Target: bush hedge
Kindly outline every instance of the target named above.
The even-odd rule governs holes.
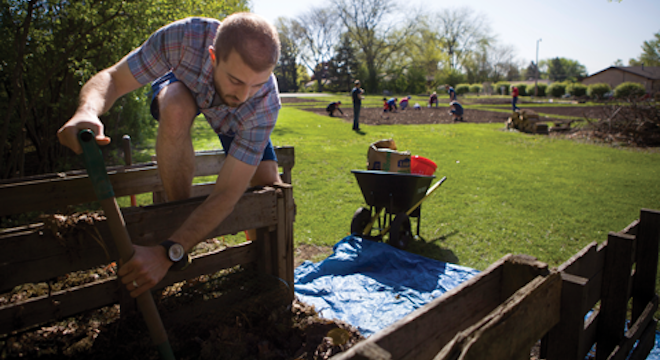
[[[470,90],[470,84],[457,84],[455,88],[455,90],[456,94],[461,95],[463,95],[469,92]]]
[[[497,94],[504,95],[509,95],[510,93],[510,89],[511,85],[510,83],[505,81],[501,81],[494,84],[493,87]],[[501,93],[503,89],[504,93]]]
[[[550,84],[548,88],[547,89],[547,93],[552,97],[559,98],[563,96],[566,92],[566,83],[560,82],[555,82],[551,84]]]
[[[634,98],[639,96],[643,96],[646,92],[646,90],[644,86],[638,83],[634,82],[625,82],[618,85],[614,90],[614,97],[619,99],[628,98]]]
[[[580,97],[586,95],[587,91],[587,86],[580,83],[570,83],[566,88],[566,93],[576,97]]]
[[[519,96],[524,96],[528,95],[527,92],[527,87],[528,85],[524,83],[520,83],[518,84],[514,84],[510,87],[516,86],[517,87],[519,92]]]
[[[587,90],[587,96],[594,99],[602,99],[606,93],[610,92],[611,88],[609,84],[605,83],[596,83],[594,84],[588,85]]]
[[[482,85],[480,84],[472,84],[471,83],[469,92],[472,93],[478,94],[482,92]]]

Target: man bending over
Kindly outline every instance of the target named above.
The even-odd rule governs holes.
[[[135,253],[131,260],[122,266],[118,273],[133,298],[155,286],[175,263],[166,251],[173,247],[189,251],[230,214],[237,202],[249,186],[266,185],[281,182],[270,135],[275,125],[281,105],[275,77],[272,72],[279,58],[280,46],[277,30],[262,17],[248,13],[236,13],[222,21],[206,18],[188,18],[171,23],[153,33],[146,42],[112,66],[100,72],[89,80],[81,90],[79,107],[73,117],[57,132],[60,142],[77,153],[83,152],[76,137],[81,128],[94,130],[98,145],[107,145],[111,140],[104,135],[104,126],[98,116],[108,111],[118,98],[147,84],[152,82],[153,96],[151,106],[152,115],[159,121],[156,148],[159,172],[169,201],[185,199],[190,196],[195,163],[191,129],[195,117],[201,112],[218,136],[227,155],[211,194],[168,239],[153,247],[134,246]]]

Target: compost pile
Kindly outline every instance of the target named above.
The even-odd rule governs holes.
[[[643,147],[660,147],[660,102],[656,100],[638,102],[631,99],[627,104],[616,103],[603,105],[595,119],[584,118],[588,124],[579,131],[573,132],[569,137],[576,138],[591,139],[609,143],[614,143],[628,146]]]
[[[296,300],[290,301],[292,290],[281,280],[249,268],[237,267],[201,276],[152,292],[177,359],[326,359],[353,346],[363,338],[357,329],[341,321],[325,319],[319,316],[313,307]],[[14,334],[0,335],[0,359],[28,358],[55,359],[159,359],[158,353],[152,344],[146,324],[138,312],[121,314],[119,305],[106,307]],[[0,294],[0,306],[6,305],[116,276],[117,267],[114,262],[106,266],[67,274],[49,282],[16,286],[10,293]],[[103,218],[97,213],[78,213],[70,215],[49,215],[42,217],[45,229],[57,234],[58,242],[78,237],[81,232],[94,235],[93,223]],[[217,245],[219,239],[211,239],[201,245]],[[94,239],[103,246],[102,240]]]
[[[341,321],[321,318],[313,307],[296,300],[292,304],[284,301],[283,287],[254,280],[254,275],[245,270],[234,270],[230,273],[220,274],[198,278],[166,288],[156,300],[174,352],[178,359],[327,359],[353,346],[363,338],[357,329]],[[152,344],[145,323],[139,313],[133,313],[120,320],[119,305],[114,305],[44,326],[34,330],[0,338],[0,358],[81,359],[159,359],[159,355]],[[195,313],[200,303],[213,299],[213,310],[199,314]],[[257,287],[264,291],[255,293]]]

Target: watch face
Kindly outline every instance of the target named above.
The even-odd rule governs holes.
[[[185,253],[183,246],[181,244],[175,243],[169,248],[168,255],[170,259],[174,262],[178,262],[179,261],[184,257]]]

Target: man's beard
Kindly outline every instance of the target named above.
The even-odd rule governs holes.
[[[235,108],[241,105],[242,104],[235,95],[230,95],[224,94],[220,87],[216,84],[215,83],[216,92],[218,95],[222,103],[229,107]]]

